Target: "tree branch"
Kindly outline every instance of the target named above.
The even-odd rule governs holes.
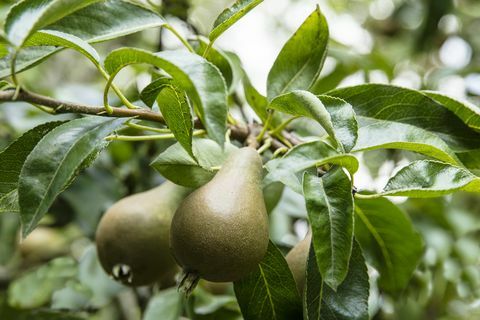
[[[137,119],[151,121],[159,123],[166,124],[165,120],[161,114],[147,109],[132,109],[113,107],[113,113],[107,113],[103,106],[90,106],[58,100],[22,89],[21,89],[15,97],[15,90],[10,90],[0,91],[0,102],[10,102],[21,101],[51,108],[54,114],[64,114],[69,113],[101,116],[108,117],[136,117]],[[232,139],[238,140],[244,144],[253,132],[257,132],[261,126],[257,124],[248,127],[237,125],[229,125]],[[285,131],[284,134],[286,139],[293,145],[299,144],[300,140],[289,133]],[[272,145],[270,149],[273,151],[286,146],[277,140],[272,137]],[[197,119],[194,124],[196,128],[203,129],[202,123]]]

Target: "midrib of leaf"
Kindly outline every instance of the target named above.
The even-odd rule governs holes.
[[[325,201],[327,206],[328,211],[328,215],[330,226],[330,240],[331,242],[329,246],[331,250],[331,257],[333,269],[335,269],[336,261],[334,253],[333,245],[334,241],[333,237],[333,227],[332,229],[333,223],[331,213],[331,207],[332,209],[327,193],[326,195],[324,183],[322,179],[319,179],[320,183],[322,187],[323,193],[325,197]],[[330,271],[329,273],[333,272],[334,271]]]
[[[106,123],[102,123],[100,126],[96,126],[93,130],[89,130],[89,132],[69,148],[60,162],[52,177],[43,195],[44,196],[37,207],[32,218],[28,224],[26,230],[30,230],[33,224],[34,224],[39,213],[39,209],[44,205],[45,201],[45,197],[48,193],[48,191],[52,185],[59,173],[65,161],[71,153],[72,149],[95,133],[95,129],[101,126]],[[68,182],[75,173],[74,170],[70,176],[67,180]],[[61,127],[57,127],[50,132],[53,132],[56,130]],[[26,162],[27,162],[30,155],[28,155]],[[115,120],[115,119],[108,122],[109,123]],[[87,155],[85,159],[89,156]]]
[[[268,284],[265,274],[261,265],[260,263],[259,265],[259,269],[261,273],[265,286],[267,293],[268,298],[271,306],[274,319],[277,319],[276,314],[275,308],[270,290]]]
[[[382,238],[378,233],[374,227],[370,222],[368,218],[364,213],[362,209],[357,205],[355,205],[355,210],[357,214],[360,218],[365,224],[380,247],[383,255],[385,259],[389,270],[393,270],[393,266],[390,255]]]

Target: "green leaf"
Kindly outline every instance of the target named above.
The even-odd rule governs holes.
[[[8,81],[2,80],[0,82],[0,91],[6,89],[10,87],[12,87],[12,86]]]
[[[314,250],[310,249],[307,265],[306,277],[307,277],[304,302],[305,309],[307,310],[305,320],[365,320],[369,319],[368,308],[369,286],[369,281],[366,264],[359,246],[356,241],[354,241],[351,255],[349,263],[350,267],[347,275],[343,283],[335,291],[328,287],[323,285],[321,277],[316,266],[318,259],[315,257]]]
[[[343,146],[346,152],[350,152],[355,145],[358,138],[358,126],[354,110],[352,106],[343,100],[338,98],[332,97],[325,95],[320,95],[319,98],[329,113],[330,113],[331,119],[336,136]]]
[[[366,118],[396,122],[412,125],[435,134],[440,138],[445,141],[450,148],[455,152],[464,152],[477,149],[480,149],[480,134],[467,126],[464,122],[451,111],[422,93],[414,90],[387,85],[379,84],[368,84],[346,88],[338,89],[327,93],[330,95],[341,98],[352,105],[359,120]]]
[[[480,131],[480,108],[466,101],[462,101],[456,100],[452,98],[437,92],[427,91],[422,92],[457,115],[466,125],[475,130]]]
[[[309,221],[312,229],[312,239],[318,266],[324,282],[330,287],[335,290],[343,281],[347,275],[352,247],[353,233],[353,207],[352,184],[347,174],[340,168],[334,168],[321,177],[305,173],[303,181],[303,189]]]
[[[233,145],[228,143],[223,149],[217,144],[210,139],[194,138],[192,147],[193,153],[198,161],[198,163],[191,157],[179,143],[173,145],[159,155],[150,165],[167,179],[175,183],[186,187],[197,188],[211,180],[217,172],[212,168],[220,166],[226,158],[230,152],[237,148]]]
[[[480,192],[480,178],[465,169],[436,161],[422,160],[413,162],[399,170],[388,182],[380,194],[370,195],[366,195],[367,198],[374,198],[382,195],[397,196],[404,196],[418,198],[438,197],[461,190],[471,192]]]
[[[244,94],[247,102],[259,118],[264,124],[268,117],[268,113],[267,111],[269,103],[267,98],[258,92],[254,86],[252,85],[248,75],[244,72],[242,77],[243,81]]]
[[[210,47],[208,51],[207,56],[204,58],[216,66],[221,72],[226,82],[228,88],[232,91],[232,88],[234,73],[228,56],[222,51],[214,47]],[[199,55],[203,56],[208,46],[206,39],[199,36],[195,39],[190,41],[190,42],[195,50]]]
[[[355,199],[355,211],[356,215],[355,224],[355,236],[362,248],[369,262],[377,269],[380,274],[379,285],[381,289],[391,293],[399,292],[406,288],[413,273],[423,254],[423,242],[421,237],[414,229],[412,223],[407,215],[397,206],[385,198],[369,200]]]
[[[234,283],[235,294],[239,303],[244,318],[250,320],[262,320],[266,319],[279,320],[283,319],[288,320],[301,318],[301,303],[294,279],[292,275],[285,259],[277,247],[270,241],[266,255],[258,268],[242,279]]]
[[[312,141],[298,145],[293,148],[285,155],[281,158],[271,160],[264,165],[270,174],[265,178],[269,181],[281,181],[298,193],[302,193],[302,188],[301,181],[304,171],[310,168],[327,164],[336,164],[344,167],[353,175],[358,169],[359,164],[357,159],[353,155],[347,154],[340,154],[332,147],[325,142],[321,141]],[[296,175],[300,172],[300,177]]]
[[[317,121],[325,130],[334,141],[339,145],[341,150],[350,151],[355,144],[357,137],[357,124],[352,106],[340,99],[327,96],[316,96],[308,91],[296,90],[295,91],[278,96],[271,101],[269,108],[277,110],[297,116],[303,116],[311,118]]]
[[[217,18],[214,23],[213,28],[209,35],[209,38],[211,42],[215,41],[219,36],[240,19],[244,16],[251,10],[264,0],[237,0],[232,6],[224,10]]]
[[[177,86],[170,84],[172,85],[166,85],[160,92],[157,98],[157,102],[161,112],[165,119],[166,123],[178,141],[191,157],[195,159],[192,149],[193,127],[193,120],[191,112],[191,108],[187,97],[184,91],[180,90]]]
[[[27,41],[25,45],[28,46],[59,46],[73,49],[84,55],[97,66],[100,65],[100,57],[95,49],[90,45],[86,42],[79,38],[75,36],[61,32],[53,30],[41,30],[32,35]]]
[[[314,12],[307,18],[296,32],[287,42],[281,50],[272,67],[268,75],[267,86],[267,95],[270,101],[277,96],[286,93],[296,90],[308,90],[315,82],[318,77],[327,53],[327,46],[329,37],[328,26],[325,18],[320,11],[318,5]]]
[[[41,28],[61,19],[69,14],[100,0],[24,0],[11,7],[6,19],[4,28],[7,37],[10,42],[17,47],[21,47],[30,35]]]
[[[16,257],[18,246],[18,236],[20,228],[20,222],[19,215],[15,214],[5,214],[0,216],[0,265],[4,266],[8,265],[12,258]]]
[[[74,178],[77,172],[91,161],[108,142],[103,139],[114,130],[128,120],[128,118],[116,119],[97,117],[86,117],[79,119],[73,120],[54,129],[44,136],[28,156],[21,170],[19,181],[19,200],[24,236],[28,235],[35,227],[39,220],[47,211],[55,199],[68,185]]]
[[[51,122],[37,126],[24,134],[16,140],[0,153],[0,163],[2,164],[0,168],[0,212],[19,212],[18,201],[18,195],[17,191],[20,173],[23,165],[27,157],[37,144],[45,135],[63,122],[57,121],[59,122]]]
[[[149,28],[163,26],[166,22],[162,17],[155,13],[140,6],[125,0],[108,0],[95,3],[63,18],[47,27],[49,30],[53,30],[76,36],[84,41],[89,43],[105,41],[136,32]],[[17,60],[17,72],[27,69],[39,63],[49,56],[61,50],[60,48],[50,47],[29,47],[20,51]],[[10,74],[10,57],[7,56],[0,59],[0,77],[4,77]]]
[[[10,306],[23,309],[40,307],[49,302],[54,291],[64,286],[66,281],[75,277],[77,273],[77,267],[73,258],[67,257],[62,258],[58,258],[30,272],[15,280],[8,288],[8,299]]]
[[[227,114],[228,110],[227,101],[227,92],[225,82],[219,70],[209,62],[198,55],[185,51],[165,51],[157,53],[152,53],[144,50],[133,48],[121,48],[110,53],[105,60],[105,68],[111,75],[111,81],[121,69],[128,65],[142,63],[147,63],[158,67],[170,74],[181,88],[186,91],[189,97],[193,102],[206,129],[209,136],[220,145],[224,144],[225,139]]]
[[[461,165],[460,161],[457,156],[444,141],[434,134],[421,128],[408,124],[397,122],[382,120],[381,121],[369,119],[361,118],[360,122],[362,126],[359,131],[359,138],[353,151],[359,151],[374,150],[382,148],[410,150],[454,165]]]
[[[143,318],[143,320],[155,320],[159,319],[170,320],[178,320],[182,312],[182,296],[175,287],[167,290],[161,291],[152,297],[149,302]]]
[[[152,108],[159,94],[162,90],[164,88],[168,85],[172,85],[173,79],[169,77],[166,77],[162,76],[154,80],[145,87],[140,94],[141,99],[148,107]]]

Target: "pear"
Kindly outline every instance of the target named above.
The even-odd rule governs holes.
[[[268,231],[268,219],[261,187],[262,175],[262,161],[256,150],[245,146],[232,152],[212,180],[193,192],[185,199],[177,210],[172,222],[171,233],[171,246],[174,257],[183,268],[186,275],[184,280],[190,279],[190,290],[199,277],[214,282],[229,282],[238,280],[253,270],[263,258],[266,252],[269,240]]]
[[[173,284],[175,275],[178,267],[170,253],[169,246],[169,235],[172,217],[181,201],[186,197],[190,190],[167,181],[158,187],[151,190],[126,197],[122,199],[109,208],[102,218],[97,229],[96,236],[97,250],[100,262],[105,271],[123,284],[131,286],[141,286],[158,282],[162,285]]]
[[[296,244],[289,252],[286,257],[286,260],[291,271],[294,277],[299,293],[303,293],[305,283],[306,273],[306,265],[309,253],[310,246],[311,242],[311,231],[309,231],[304,239]]]

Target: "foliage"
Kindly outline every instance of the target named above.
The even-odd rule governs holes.
[[[393,57],[384,57],[380,49],[363,56],[356,56],[332,38],[333,28],[317,5],[282,46],[267,75],[265,95],[255,88],[239,56],[213,43],[227,38],[231,27],[252,10],[260,9],[263,1],[238,0],[218,15],[206,36],[197,34],[186,40],[165,13],[173,12],[168,1],[158,8],[154,2],[107,1],[25,0],[0,6],[5,17],[0,46],[0,117],[1,148],[0,161],[0,318],[97,319],[121,318],[178,319],[181,315],[193,319],[402,319],[406,317],[422,319],[435,310],[434,318],[475,317],[480,299],[480,272],[476,269],[480,251],[477,244],[480,179],[480,110],[476,105],[433,90],[427,83],[417,89],[373,82],[344,87],[340,82],[357,71],[383,70],[390,78],[395,72]],[[245,145],[257,148],[264,161],[264,195],[270,216],[270,243],[264,259],[251,274],[226,286],[220,295],[203,283],[187,298],[172,288],[145,288],[135,291],[115,283],[102,271],[91,243],[101,213],[122,196],[150,188],[166,180],[195,190],[211,180],[232,151]],[[60,51],[75,51],[75,65],[79,54],[96,69],[71,68],[95,87],[93,104],[79,92],[72,96],[80,103],[59,100],[62,79],[49,88],[49,79],[74,59]],[[313,235],[304,263],[306,284],[303,292],[299,292],[284,255],[299,240],[293,231],[307,225]],[[51,231],[64,240],[56,242],[57,250],[31,256],[28,241],[43,229],[49,235],[45,249],[52,245]],[[361,182],[382,175],[389,164],[393,167],[381,189]],[[182,47],[165,48],[161,40],[168,30]],[[20,114],[9,106],[19,100],[37,107]],[[420,35],[427,40],[430,29],[438,23],[434,15],[427,19]],[[149,36],[154,28],[161,29],[160,45]],[[56,115],[65,113],[77,115],[54,122]],[[327,71],[328,58],[337,61],[331,72]],[[429,51],[426,40],[425,46],[416,45],[417,52]],[[16,121],[28,122],[24,129],[15,128]],[[50,92],[46,97],[26,88]],[[445,13],[452,9],[442,1]],[[19,245],[18,234],[24,239]]]

